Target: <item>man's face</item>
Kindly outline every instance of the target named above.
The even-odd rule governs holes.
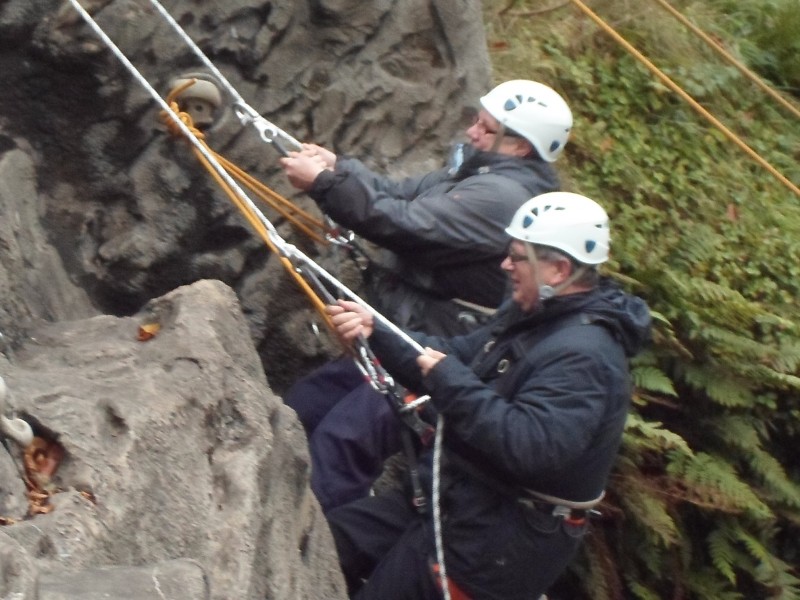
[[[512,300],[525,312],[531,312],[539,304],[539,284],[553,285],[558,275],[557,265],[552,261],[535,259],[532,263],[526,248],[526,244],[514,239],[509,246],[508,254],[500,266],[508,275],[512,285]]]
[[[472,146],[481,151],[494,151],[502,154],[524,156],[531,150],[529,144],[520,138],[506,135],[497,140],[501,128],[500,123],[485,110],[481,109],[476,116],[472,124],[466,129],[466,134]]]
[[[466,129],[466,134],[470,142],[476,149],[484,151],[489,151],[493,149],[500,127],[500,123],[485,110],[481,109],[476,116],[474,122]]]

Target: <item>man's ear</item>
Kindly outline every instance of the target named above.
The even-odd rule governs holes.
[[[557,274],[559,279],[558,284],[566,280],[571,276],[574,271],[575,267],[573,263],[567,257],[563,257],[555,261],[557,265]]]

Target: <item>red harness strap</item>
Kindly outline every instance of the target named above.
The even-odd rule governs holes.
[[[450,577],[447,577],[447,582],[451,600],[471,600],[471,597],[464,592]],[[431,567],[434,577],[436,583],[437,589],[442,590],[441,586],[440,567],[438,563],[433,563]]]

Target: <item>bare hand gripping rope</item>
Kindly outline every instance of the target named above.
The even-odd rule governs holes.
[[[227,193],[271,250],[278,256],[283,265],[307,294],[327,324],[331,326],[322,301],[309,285],[308,280],[329,303],[333,298],[320,280],[324,280],[369,312],[375,319],[399,337],[420,354],[424,354],[423,347],[364,301],[356,294],[293,245],[287,243],[277,232],[274,226],[259,210],[238,184],[221,165],[207,146],[150,84],[82,6],[75,0],[69,0],[79,14],[137,81],[154,99],[166,115],[191,144],[198,157],[214,178]],[[291,136],[262,117],[248,105],[157,0],[150,0],[153,5],[187,43],[233,97],[237,99],[236,112],[243,124],[252,124],[259,132],[263,140],[274,145],[282,154],[286,153],[283,141],[299,149],[302,145]],[[440,415],[436,431],[434,451],[433,515],[439,575],[445,600],[450,599],[444,559],[438,497],[439,459],[441,450],[443,423]],[[356,363],[377,390],[385,394],[393,393],[394,381],[380,366],[363,338],[357,341]],[[416,477],[415,465],[409,464],[415,490],[415,502],[425,503]],[[407,410],[406,415],[417,416],[412,410]]]

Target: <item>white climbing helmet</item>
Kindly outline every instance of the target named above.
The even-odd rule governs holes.
[[[566,144],[573,122],[572,112],[563,98],[551,88],[543,84],[527,80],[511,80],[501,84],[480,98],[481,105],[506,128],[518,134],[530,142],[545,162],[554,162],[562,152]]]
[[[527,201],[518,209],[506,231],[513,238],[532,244],[552,247],[572,257],[580,264],[595,265],[605,262],[608,258],[610,237],[608,216],[604,209],[596,202],[584,196],[569,192],[550,192],[535,197]]]

